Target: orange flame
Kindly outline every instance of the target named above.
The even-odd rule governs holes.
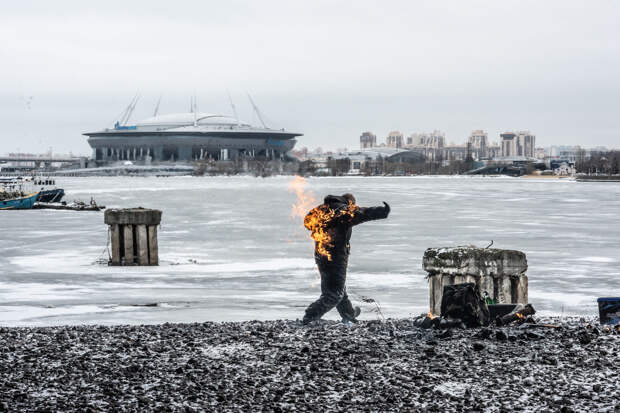
[[[432,312],[429,311],[427,314],[427,315],[430,319],[434,319],[436,316],[433,315]]]
[[[309,210],[315,211],[314,205],[316,205],[317,201],[313,193],[304,189],[307,184],[306,178],[299,176],[295,176],[289,184],[289,192],[294,192],[296,195],[296,202],[292,205],[291,218],[302,218],[304,221],[304,226],[312,232],[311,237],[317,244],[316,248],[319,253],[331,259],[330,255],[326,248],[331,245],[331,238],[327,233],[325,229],[326,223],[334,216],[327,211],[319,213],[318,209],[316,213],[307,215]]]
[[[345,216],[353,217],[359,208],[350,202],[348,207],[337,211],[324,204],[322,204],[312,209],[304,218],[304,226],[311,231],[311,237],[315,242],[317,252],[331,261],[331,255],[328,248],[333,247],[333,239],[329,225],[335,220]]]
[[[294,218],[298,217],[303,219],[308,211],[317,203],[314,194],[310,191],[306,191],[305,187],[307,183],[306,179],[300,176],[295,176],[289,185],[289,192],[294,192],[296,195],[296,202],[292,206],[291,217]]]
[[[354,204],[350,202],[348,207],[337,211],[324,204],[314,207],[318,202],[312,191],[306,191],[305,187],[307,183],[306,179],[300,176],[295,176],[291,181],[289,185],[289,191],[296,193],[296,201],[292,206],[291,217],[294,218],[300,217],[304,219],[304,227],[311,231],[311,237],[315,242],[317,252],[327,258],[331,261],[331,255],[328,249],[333,246],[332,239],[329,229],[329,224],[335,219],[347,216],[353,217],[359,208]]]
[[[333,246],[332,241],[332,237],[327,227],[329,223],[336,215],[335,211],[326,205],[321,205],[314,208],[305,216],[304,225],[307,229],[311,231],[311,238],[315,241],[317,252],[326,257],[331,261],[331,255],[328,250],[328,248]]]
[[[514,314],[516,315],[516,316],[521,319],[525,319],[526,317],[522,314],[518,312]]]

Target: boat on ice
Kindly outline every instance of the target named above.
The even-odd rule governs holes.
[[[50,203],[37,201],[33,208],[36,209],[46,209],[61,210],[84,211],[100,211],[106,208],[105,206],[101,205],[97,205],[95,201],[91,199],[91,202],[88,204],[82,201],[75,201],[71,203],[64,202],[54,202]]]
[[[64,189],[60,188],[55,188],[53,189],[43,189],[39,192],[39,196],[36,202],[52,203],[56,203],[61,201],[65,194]]]
[[[6,205],[0,209],[24,209],[23,207],[15,208],[11,206],[27,206],[29,201],[18,202],[18,199],[25,198],[30,198],[33,194],[37,193],[36,202],[56,203],[61,201],[65,194],[64,189],[55,187],[56,183],[53,178],[34,177],[27,178],[22,177],[0,178],[0,201],[6,201]],[[9,204],[9,200],[14,201]]]
[[[38,198],[39,192],[33,188],[25,189],[24,186],[27,180],[18,176],[17,178],[3,178],[0,182],[0,210],[31,209]]]
[[[65,194],[64,189],[56,187],[56,183],[55,179],[47,177],[34,177],[31,179],[34,187],[40,188],[39,192],[39,196],[37,202],[55,203],[61,201]]]
[[[32,209],[36,201],[39,194],[38,192],[16,197],[0,200],[0,210],[5,210],[28,209]]]

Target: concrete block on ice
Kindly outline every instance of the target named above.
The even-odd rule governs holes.
[[[162,211],[140,208],[131,208],[129,209],[116,209],[106,210],[104,217],[104,222],[110,226],[111,246],[111,256],[109,265],[158,265],[157,225],[160,223]]]
[[[430,311],[436,315],[440,314],[443,286],[468,282],[473,282],[479,286],[481,293],[485,292],[499,303],[520,303],[527,304],[528,296],[528,281],[525,273],[528,267],[525,254],[521,251],[470,247],[456,247],[452,248],[430,248],[425,251],[423,259],[423,268],[428,273],[430,294]]]
[[[158,225],[160,224],[162,212],[159,210],[140,208],[114,209],[109,209],[104,212],[104,223],[110,225],[117,224],[122,225],[129,224],[136,225],[140,224],[147,225]]]

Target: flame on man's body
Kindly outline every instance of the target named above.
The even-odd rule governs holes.
[[[304,224],[305,228],[311,231],[311,237],[316,243],[316,251],[331,261],[331,255],[327,248],[332,247],[332,237],[327,226],[337,213],[326,205],[322,204],[312,209],[304,218]]]
[[[303,219],[311,208],[312,208],[318,203],[313,193],[309,190],[304,190],[307,183],[306,179],[300,176],[295,176],[289,185],[289,192],[295,192],[297,198],[295,203],[292,206],[291,217],[294,218],[298,217]]]
[[[316,243],[316,251],[331,261],[331,255],[328,249],[333,246],[333,237],[330,233],[330,224],[333,220],[338,219],[347,215],[353,217],[358,208],[357,206],[350,202],[348,207],[337,210],[335,210],[324,204],[314,207],[318,203],[313,193],[304,189],[307,182],[303,177],[296,176],[289,185],[289,190],[297,195],[296,203],[292,205],[291,217],[303,217],[304,227],[311,231],[311,237]]]
[[[316,243],[316,251],[320,254],[325,256],[330,262],[332,258],[328,248],[333,247],[333,238],[330,225],[336,220],[342,219],[346,216],[353,218],[356,212],[359,208],[350,201],[348,206],[337,210],[332,209],[328,205],[322,204],[312,209],[304,218],[304,226],[311,231],[311,237]]]

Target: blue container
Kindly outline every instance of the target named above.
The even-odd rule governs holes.
[[[599,310],[600,324],[620,324],[620,297],[602,297],[597,299]]]

